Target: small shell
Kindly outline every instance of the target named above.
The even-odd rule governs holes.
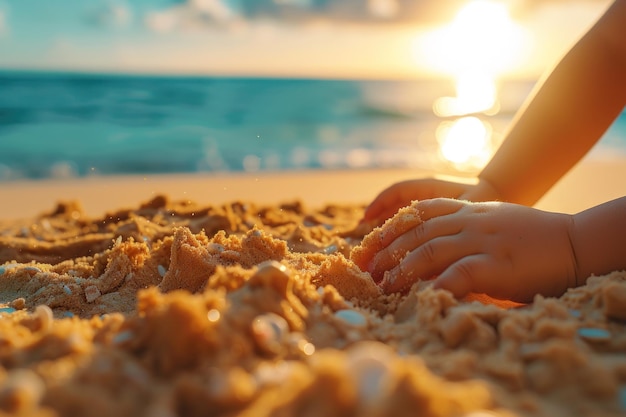
[[[274,313],[268,313],[256,317],[252,323],[251,328],[252,335],[258,348],[267,353],[278,353],[282,348],[282,343],[286,335],[289,331],[288,324],[284,318]]]
[[[217,243],[211,243],[207,245],[207,251],[212,254],[217,254],[222,253],[225,249],[226,248],[222,245]]]
[[[34,275],[38,273],[40,273],[43,271],[39,268],[34,266],[25,266],[23,269],[24,271],[30,273],[28,274]]]
[[[259,264],[256,271],[249,282],[252,287],[271,285],[278,292],[287,296],[290,279],[289,269],[285,265],[273,260],[269,261],[265,261]]]
[[[610,340],[611,336],[610,332],[605,329],[599,328],[595,328],[588,327],[584,328],[578,328],[578,335],[582,338],[589,341],[596,342],[602,342]]]
[[[335,317],[352,326],[359,328],[363,328],[367,327],[368,322],[366,317],[362,314],[354,310],[348,309],[343,309],[345,310],[340,310],[335,313]]]
[[[91,303],[101,296],[101,293],[97,286],[93,285],[89,285],[91,286],[87,286],[84,290],[86,301],[89,303]]]
[[[66,285],[62,285],[64,286],[62,287],[64,292],[68,295],[72,295],[72,291],[70,287]]]
[[[132,340],[135,335],[134,331],[129,330],[125,330],[116,334],[113,338],[112,341],[115,345],[123,344],[131,340]]]
[[[40,330],[43,332],[47,332],[51,329],[52,325],[54,319],[52,310],[46,305],[38,305],[35,309],[34,316],[38,318],[40,322]]]
[[[4,273],[21,265],[22,264],[14,263],[11,263],[7,264],[0,266],[0,275]]]
[[[389,347],[379,342],[360,342],[352,346],[347,352],[348,356],[347,359],[348,373],[355,379],[360,401],[366,405],[375,403],[380,399],[389,394],[393,373],[390,367],[391,357],[391,351]]]
[[[256,271],[255,275],[260,276],[268,276],[273,277],[277,275],[283,275],[288,278],[287,267],[279,262],[272,260],[268,261],[265,261],[259,264]]]
[[[20,297],[15,299],[10,303],[10,307],[11,307],[17,310],[21,310],[25,308],[26,304],[25,299],[22,297]]]
[[[338,249],[337,245],[333,244],[330,245],[323,249],[323,253],[328,255],[329,254],[337,253]]]

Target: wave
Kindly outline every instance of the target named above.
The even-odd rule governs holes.
[[[173,172],[322,169],[412,166],[416,164],[428,164],[437,146],[434,132],[439,121],[430,110],[435,97],[450,94],[448,83],[425,80],[411,81],[376,81],[342,80],[119,76],[19,73],[0,73],[0,171],[0,179],[37,178]],[[626,125],[621,120],[605,139],[626,149]],[[507,97],[508,103],[521,102],[524,89],[518,86]],[[511,113],[501,113],[499,123],[510,119]]]

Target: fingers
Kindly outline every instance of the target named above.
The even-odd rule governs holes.
[[[486,255],[482,254],[478,254],[465,257],[454,263],[436,278],[433,285],[434,289],[444,289],[452,293],[458,299],[462,298],[481,287],[480,283],[486,280],[487,276],[486,268],[489,262]]]
[[[429,220],[455,213],[468,203],[462,201],[444,198],[436,198],[438,199],[425,200],[418,202],[416,207],[422,222],[417,232],[424,235],[423,238],[428,238],[429,234],[426,233],[427,228],[431,235],[449,234],[442,230],[436,229],[434,222],[426,222]],[[408,230],[397,228],[390,230],[386,230],[381,236],[381,245],[385,248],[401,236],[409,232]],[[415,245],[411,248],[405,248],[410,250],[418,245]],[[423,228],[424,233],[420,233]],[[419,240],[424,242],[424,239]]]
[[[370,204],[365,211],[363,219],[364,222],[374,222],[381,223],[386,219],[392,217],[400,208],[410,204],[411,200],[416,198],[410,196],[411,192],[411,188],[408,181],[404,181],[393,185],[382,191]]]
[[[406,255],[404,259],[386,273],[379,273],[378,277],[383,278],[380,285],[384,292],[389,293],[400,291],[409,287],[417,280],[430,278],[444,272],[449,265],[453,265],[460,259],[464,258],[467,253],[473,253],[477,250],[473,248],[461,245],[459,237],[456,235],[436,238],[425,243]]]
[[[380,280],[385,271],[390,270],[397,266],[403,259],[410,264],[411,268],[421,268],[424,273],[435,265],[439,265],[441,260],[454,252],[453,248],[445,247],[450,245],[444,237],[457,235],[462,227],[454,221],[447,221],[443,218],[436,218],[422,223],[399,236],[390,243],[383,242],[388,245],[378,252],[370,262],[367,269],[376,282]]]
[[[414,208],[420,211],[423,222],[413,222],[410,229],[397,237],[389,236],[384,239],[393,239],[384,247],[378,246],[369,266],[370,273],[386,293],[406,290],[416,281],[436,276],[435,287],[448,290],[460,299],[470,292],[484,293],[496,298],[522,302],[531,301],[535,294],[559,295],[570,285],[568,280],[575,269],[572,262],[571,245],[568,232],[569,217],[512,204],[502,203],[472,203],[442,199],[433,199],[414,204]]]
[[[499,261],[486,253],[482,253],[465,257],[454,263],[436,278],[433,285],[434,289],[444,289],[451,292],[456,298],[460,299],[466,296],[471,292],[487,294],[492,297],[499,299],[525,303],[531,302],[537,292],[526,287],[525,282],[517,281],[508,263]]]
[[[462,208],[470,204],[466,201],[448,198],[435,198],[426,200],[420,201],[417,206],[423,221],[426,221],[435,218],[458,212]]]
[[[439,198],[417,202],[415,207],[421,218],[421,223],[406,230],[400,228],[385,230],[381,237],[381,250],[373,257],[367,268],[375,282],[379,282],[384,292],[389,293],[406,290],[416,281],[438,275],[437,285],[450,291],[457,297],[463,297],[479,283],[487,278],[488,268],[483,249],[484,240],[471,239],[464,229],[468,224],[468,216],[481,213],[489,208],[454,199]],[[466,207],[470,210],[460,211]]]
[[[430,178],[420,178],[422,179],[407,180],[394,184],[381,192],[365,210],[363,221],[380,223],[394,214],[402,207],[406,206],[414,200],[425,200],[433,198],[445,197],[450,198],[458,198],[476,186],[476,184],[471,182],[467,182],[467,179],[461,180],[445,180]]]

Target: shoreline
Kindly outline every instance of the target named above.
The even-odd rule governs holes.
[[[367,204],[381,191],[393,183],[407,179],[441,175],[431,170],[401,169],[318,171],[293,171],[242,173],[163,174],[143,176],[106,176],[68,179],[22,180],[0,183],[4,203],[0,208],[0,220],[15,220],[33,217],[53,209],[59,201],[79,200],[88,216],[100,216],[117,209],[135,206],[158,195],[166,195],[173,200],[188,200],[203,204],[220,204],[237,200],[266,204],[298,200],[311,207],[318,207],[328,204]],[[543,210],[574,213],[626,194],[626,158],[621,157],[591,158],[587,157],[580,162],[539,201],[536,207]]]
[[[221,204],[238,200],[263,204],[274,204],[278,202],[298,200],[309,206],[316,207],[332,203],[365,204],[386,186],[414,175],[429,175],[428,171],[397,169],[394,170],[294,171],[247,173],[238,172],[189,174],[165,174],[141,176],[104,176],[68,179],[22,180],[0,184],[6,203],[0,207],[0,219],[5,220],[28,218],[53,209],[58,201],[79,200],[87,216],[100,216],[117,209],[131,207],[160,195],[166,195],[173,201],[188,200],[201,204]]]

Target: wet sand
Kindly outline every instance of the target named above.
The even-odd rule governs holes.
[[[192,200],[201,204],[219,204],[240,199],[271,204],[280,201],[298,199],[315,208],[328,203],[364,204],[376,196],[378,192],[395,182],[421,176],[433,176],[431,172],[422,170],[397,169],[393,170],[334,171],[276,173],[240,174],[235,173],[211,174],[191,174],[103,177],[76,179],[32,181],[20,181],[0,183],[4,203],[0,207],[0,219],[7,220],[34,216],[48,209],[60,201],[79,200],[87,214],[95,216],[124,207],[132,207],[141,201],[150,199],[157,195],[164,194],[175,200]],[[623,195],[626,188],[626,157],[617,156],[605,158],[587,158],[566,175],[536,206],[541,209],[573,213]]]

